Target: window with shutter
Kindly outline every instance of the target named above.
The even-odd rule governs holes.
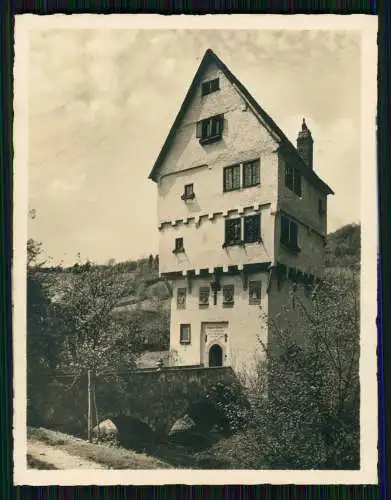
[[[197,127],[196,134],[197,138],[200,138],[200,143],[203,144],[214,142],[220,139],[222,135],[224,126],[224,115],[216,115],[216,116],[209,118],[203,120],[197,123]]]

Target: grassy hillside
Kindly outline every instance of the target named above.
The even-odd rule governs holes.
[[[145,351],[153,351],[160,352],[169,350],[169,316],[171,296],[168,284],[158,276],[158,256],[152,256],[148,258],[118,263],[112,261],[103,266],[120,278],[120,283],[124,285],[124,291],[113,313],[129,321],[130,330],[137,328],[145,339]],[[360,262],[360,225],[354,224],[349,224],[328,235],[326,246],[326,266],[329,271],[351,268],[359,270]],[[39,271],[51,277],[47,280],[50,284],[51,295],[56,301],[61,299],[60,290],[65,281],[77,279],[77,273],[78,264],[67,268],[43,268]],[[149,360],[144,360],[142,364],[146,366]],[[152,366],[156,363],[151,361]]]
[[[333,232],[328,234],[326,246],[326,267],[331,268],[359,268],[361,256],[361,226],[358,224],[348,224]]]

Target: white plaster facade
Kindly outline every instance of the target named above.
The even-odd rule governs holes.
[[[171,358],[174,364],[210,366],[210,349],[215,345],[221,346],[221,363],[238,369],[249,368],[261,352],[259,338],[265,343],[269,341],[266,317],[270,314],[277,316],[282,307],[289,299],[287,284],[281,284],[281,271],[286,276],[290,268],[299,276],[322,277],[324,262],[324,240],[326,232],[326,197],[332,192],[301,159],[295,149],[272,121],[254,102],[245,89],[211,51],[207,51],[167,140],[150,176],[158,185],[158,225],[160,233],[159,258],[160,274],[170,281],[172,289],[170,348],[174,354]],[[260,241],[224,247],[226,220],[260,214]],[[253,160],[259,160],[259,184],[226,192],[223,188],[223,168]],[[219,141],[202,145],[196,134],[198,121],[218,114],[224,115],[224,129]],[[300,251],[293,251],[281,244],[281,216],[287,216],[296,224]],[[301,196],[285,186],[285,164],[295,165],[301,175]],[[219,78],[219,90],[206,95],[201,94],[202,83]],[[223,289],[225,285],[234,285],[234,303],[229,305],[223,304]],[[200,305],[199,296],[200,288],[211,288],[212,283],[216,284],[216,294],[212,285],[208,306]],[[260,283],[260,302],[256,304],[249,298],[251,281]],[[181,343],[180,325],[190,325],[190,342]],[[186,305],[178,308],[177,289],[186,290]],[[194,198],[183,200],[184,187],[188,184],[193,184]],[[183,238],[183,251],[173,253],[176,238]]]

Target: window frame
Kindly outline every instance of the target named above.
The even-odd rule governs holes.
[[[290,218],[289,216],[281,215],[280,220],[280,243],[290,250],[297,252],[301,251],[300,250],[299,241],[299,227],[298,223]],[[283,227],[285,222],[286,229],[285,232]],[[287,231],[287,238],[285,237],[286,235],[284,233]]]
[[[294,193],[300,198],[302,197],[302,175],[297,168],[291,165],[287,164],[285,166],[285,187]]]
[[[173,253],[184,253],[184,241],[183,237],[177,237],[179,238],[175,238],[174,249],[173,248]],[[181,241],[181,246],[179,246],[178,242]]]
[[[224,126],[224,114],[218,114],[204,119],[197,122],[196,131],[196,136],[199,140],[200,144],[205,144],[215,142],[221,139],[223,134]],[[210,133],[205,133],[205,130],[207,130],[210,129]]]
[[[262,299],[262,281],[260,280],[252,280],[248,282],[249,298],[249,305],[261,305]],[[259,298],[255,299],[252,298],[252,287],[253,287],[258,285],[259,289]]]
[[[244,162],[243,161],[242,168],[243,166],[242,171],[243,171],[242,176],[242,184],[243,188],[248,188],[260,185],[260,158],[252,160]],[[249,183],[246,182],[246,168],[247,170],[249,166],[252,169],[250,170],[251,174],[250,175],[251,179]],[[254,172],[252,167],[256,167],[256,176],[254,176]],[[254,181],[254,177],[256,177],[257,181]]]
[[[179,341],[181,345],[190,345],[191,343],[191,324],[187,323],[182,323],[180,324]],[[182,334],[186,331],[188,332],[188,335],[187,339],[184,339],[184,335]]]
[[[227,284],[222,286],[223,302],[223,306],[233,306],[235,301],[235,286],[232,284]],[[233,300],[226,300],[227,289],[231,291],[232,299]]]
[[[200,286],[199,289],[198,299],[199,303],[199,307],[205,307],[203,308],[209,307],[210,303],[210,287],[206,286]],[[201,297],[202,293],[207,293],[207,301],[203,302],[201,301]]]
[[[223,247],[239,245],[243,243],[242,236],[242,217],[237,217],[233,218],[226,218],[225,221],[225,233],[224,242]],[[230,225],[234,225],[236,224],[239,228],[239,237],[231,240],[228,240],[228,232],[229,234],[228,227]],[[237,228],[233,231],[237,232]]]
[[[190,183],[185,185],[184,186],[184,190],[182,196],[181,194],[181,199],[184,200],[190,200],[195,198],[194,187],[194,183]],[[190,192],[188,192],[189,190],[190,187]]]
[[[223,168],[223,190],[224,192],[228,192],[238,190],[241,188],[241,171],[240,164],[235,164]],[[230,171],[232,176],[231,181],[233,187],[229,188],[227,188],[227,175]],[[237,172],[238,181],[238,185],[234,187],[234,172]]]
[[[243,240],[245,244],[258,243],[262,242],[261,233],[261,215],[262,214],[258,213],[257,214],[244,216],[243,219]],[[246,227],[248,224],[250,220],[257,220],[258,222],[258,232],[257,237],[255,237],[251,239],[248,238],[248,226]]]
[[[177,309],[182,310],[186,309],[187,301],[187,288],[185,287],[178,287],[177,290],[176,299],[176,303]],[[179,299],[181,295],[183,298],[183,305],[181,305]]]
[[[208,80],[202,83],[201,88],[201,93],[202,97],[203,97],[219,90],[220,90],[220,79],[221,78],[217,77],[210,80]]]

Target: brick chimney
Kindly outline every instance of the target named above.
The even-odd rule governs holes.
[[[298,135],[297,140],[297,150],[299,154],[302,158],[308,167],[312,169],[313,167],[313,141],[312,136],[310,131],[307,127],[305,120],[303,117],[302,128]]]

